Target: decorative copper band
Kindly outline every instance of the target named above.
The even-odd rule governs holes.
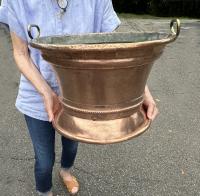
[[[102,110],[100,111],[101,110],[95,111],[96,110],[83,109],[68,105],[69,104],[63,103],[63,106],[67,109],[73,110],[73,111],[81,113],[92,114],[104,114],[119,113],[126,112],[130,110],[132,110],[140,106],[142,102],[138,103],[138,104],[123,108],[117,109]]]

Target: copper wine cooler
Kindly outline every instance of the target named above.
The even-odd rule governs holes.
[[[41,50],[43,58],[52,65],[57,75],[61,93],[61,101],[63,109],[57,114],[54,122],[54,126],[59,133],[66,137],[83,142],[98,144],[107,144],[125,141],[141,134],[149,128],[151,122],[147,118],[142,106],[145,86],[154,61],[161,56],[166,45],[176,40],[180,31],[180,21],[173,19],[170,24],[171,34],[153,32],[141,33],[128,32],[126,33],[106,33],[92,34],[40,37],[40,30],[38,26],[34,25],[29,25],[28,32],[31,38],[30,45],[35,48]],[[33,39],[31,33],[31,28],[38,28],[38,34],[37,38]]]

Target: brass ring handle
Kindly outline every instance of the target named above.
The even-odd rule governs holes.
[[[175,35],[177,39],[178,35],[179,37],[181,27],[180,20],[178,19],[172,19],[170,24],[170,28],[172,35]],[[175,22],[176,24],[176,32],[174,27],[175,26]]]
[[[32,28],[36,28],[38,33],[37,34],[36,38],[39,38],[40,36],[40,30],[39,26],[34,24],[30,24],[29,26],[28,24],[27,32],[28,30],[28,34],[31,40],[34,39],[32,35],[32,30],[31,32]]]

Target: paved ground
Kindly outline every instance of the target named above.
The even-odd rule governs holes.
[[[200,90],[200,41],[199,37],[200,33],[200,22],[196,21],[186,21],[185,19],[180,37],[177,41],[167,47],[163,56],[156,62],[149,79],[149,85],[153,94],[157,101],[160,109],[160,115],[152,125],[151,129],[143,135],[136,139],[124,143],[106,146],[97,146],[82,144],[80,145],[77,159],[75,164],[74,171],[81,183],[81,190],[79,195],[84,196],[196,196],[200,195],[200,114],[199,110]],[[18,86],[19,76],[12,59],[12,51],[9,38],[4,29],[0,28],[0,111],[0,196],[28,196],[35,195],[34,188],[33,165],[34,158],[31,143],[27,133],[24,121],[22,115],[16,111],[14,104]],[[168,20],[135,20],[129,19],[124,21],[121,30],[133,29],[137,31],[151,30],[168,31]],[[57,154],[53,180],[54,182],[54,192],[60,196],[68,195],[59,181],[57,173],[59,168],[60,150],[60,143],[59,136],[57,136],[56,150]]]

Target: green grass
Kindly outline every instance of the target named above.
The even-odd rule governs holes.
[[[122,18],[129,19],[166,19],[168,20],[173,18],[186,19],[198,19],[196,18],[191,18],[182,16],[180,17],[173,17],[175,16],[169,17],[159,17],[151,15],[143,14],[139,14],[123,13],[118,13],[118,16]]]
[[[138,14],[124,13],[118,13],[119,16],[123,18],[129,19],[133,18],[142,19],[160,19],[160,17],[152,16],[153,15],[142,14]]]

